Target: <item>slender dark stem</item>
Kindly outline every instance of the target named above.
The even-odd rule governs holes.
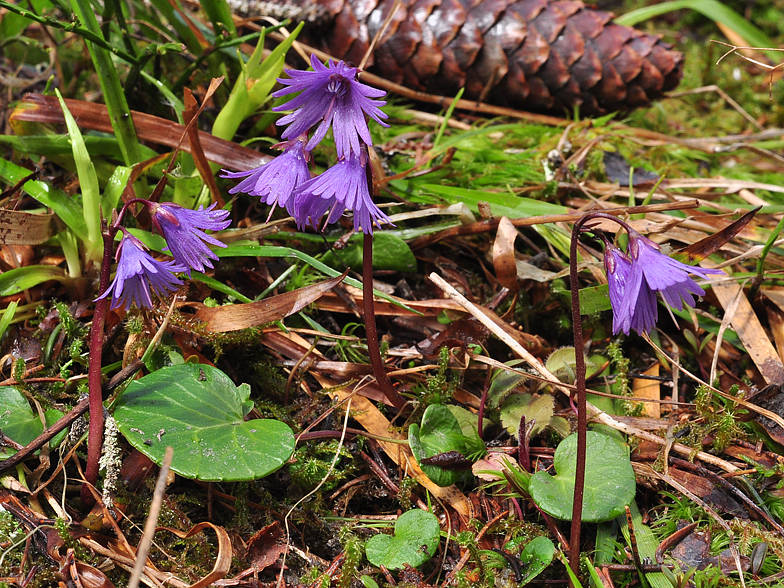
[[[577,252],[579,239],[583,225],[590,217],[584,217],[575,223],[572,234],[570,252],[570,280],[575,357],[575,383],[577,391],[577,435],[578,435],[572,519],[570,537],[570,555],[569,559],[570,567],[576,576],[579,571],[581,521],[584,493],[587,432],[586,387],[585,379],[586,375],[583,334],[580,307],[577,262]]]
[[[368,350],[373,373],[381,390],[392,405],[398,410],[402,410],[406,404],[405,400],[394,387],[387,374],[381,357],[375,317],[372,268],[373,238],[372,234],[365,233],[363,243],[363,296],[364,318]]]
[[[90,336],[88,375],[89,411],[88,457],[85,472],[85,478],[88,484],[96,486],[103,440],[104,422],[102,391],[101,381],[102,375],[102,356],[105,318],[109,308],[109,298],[96,300]],[[109,285],[111,258],[114,238],[117,229],[111,229],[104,223],[103,237],[104,247],[100,278],[99,296],[106,292]],[[81,491],[81,497],[84,504],[91,505],[95,502],[88,488],[85,484]]]

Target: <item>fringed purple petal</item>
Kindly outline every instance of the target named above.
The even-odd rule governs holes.
[[[151,308],[153,304],[150,293],[150,287],[159,296],[163,297],[176,290],[183,282],[175,276],[173,272],[179,272],[187,270],[175,261],[168,261],[160,262],[151,257],[144,249],[142,244],[134,237],[124,231],[117,253],[118,260],[115,278],[105,292],[95,300],[104,299],[111,295],[112,298],[110,308],[115,309],[121,306],[127,311],[133,304],[141,308]]]
[[[353,211],[355,230],[372,233],[374,224],[379,225],[383,223],[391,224],[388,217],[375,205],[369,192],[365,166],[361,158],[351,158],[339,161],[323,173],[300,186],[294,200],[294,217],[300,227],[308,225],[318,228],[318,219],[330,210],[326,224],[336,221],[345,210]]]
[[[223,210],[214,210],[216,203],[205,209],[201,205],[198,211],[187,209],[172,203],[165,203],[156,206],[154,215],[166,241],[169,249],[177,263],[187,268],[186,271],[190,277],[191,269],[202,272],[207,268],[213,268],[211,260],[217,260],[218,256],[207,246],[208,243],[214,246],[227,247],[223,243],[205,233],[204,230],[223,230],[232,223],[228,218],[229,211]]]

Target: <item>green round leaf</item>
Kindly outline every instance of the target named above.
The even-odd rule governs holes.
[[[585,491],[582,517],[585,522],[600,522],[610,520],[621,514],[634,497],[636,489],[634,473],[626,450],[614,440],[602,434],[590,431],[587,434]],[[536,472],[530,480],[529,491],[534,502],[545,512],[559,519],[571,520],[576,466],[577,434],[569,436],[560,443],[554,455],[554,466],[558,475],[552,476],[543,471]]]
[[[0,387],[0,430],[9,438],[22,445],[27,445],[39,436],[43,431],[43,426],[38,415],[34,413],[28,401],[15,387]],[[54,409],[48,409],[44,414],[47,426],[51,426],[64,416],[61,411]],[[51,448],[57,447],[69,432],[65,430],[57,434],[49,443]],[[16,449],[4,446],[0,448],[0,459],[7,458],[16,453]]]
[[[15,387],[3,386],[0,390],[0,430],[13,441],[22,445],[27,445],[42,433],[43,427],[40,419],[32,410],[28,401]],[[8,457],[16,451],[9,448],[1,448],[0,457]]]
[[[555,548],[551,540],[546,537],[541,536],[535,538],[526,545],[520,556],[521,568],[525,571],[519,586],[523,586],[532,580],[548,567],[554,558]]]
[[[440,537],[440,526],[437,517],[431,513],[423,510],[415,509],[403,513],[396,521],[393,536],[387,535],[376,535],[367,542],[365,550],[368,560],[375,566],[383,565],[389,569],[399,569],[408,564],[413,567],[418,567],[430,559],[436,552]]]
[[[465,476],[465,471],[451,470],[445,469],[438,466],[421,464],[421,460],[435,455],[452,451],[457,451],[466,456],[468,452],[467,441],[463,434],[458,420],[446,406],[438,404],[432,404],[426,409],[421,422],[421,427],[415,424],[409,426],[409,445],[415,458],[426,475],[435,483],[440,486],[445,487],[455,483]]]
[[[224,373],[210,365],[186,364],[163,368],[132,383],[119,399],[114,415],[120,430],[133,446],[158,464],[162,462],[166,446],[172,446],[174,450],[172,470],[186,477],[209,481],[237,481],[261,478],[278,469],[289,459],[294,449],[294,437],[290,428],[280,421],[263,419],[243,421],[251,388],[246,384],[236,387]]]

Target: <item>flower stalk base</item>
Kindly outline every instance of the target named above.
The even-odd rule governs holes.
[[[387,374],[381,356],[376,324],[374,305],[372,261],[373,249],[373,235],[365,232],[363,243],[363,296],[364,318],[368,350],[373,373],[380,388],[391,404],[399,411],[405,407],[405,399],[397,392]]]

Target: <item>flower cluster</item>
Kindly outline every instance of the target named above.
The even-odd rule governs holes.
[[[284,152],[268,163],[249,171],[223,173],[224,178],[245,178],[228,192],[232,194],[241,192],[260,197],[268,205],[285,207],[301,228],[310,225],[317,229],[320,218],[327,214],[325,225],[334,222],[347,210],[354,212],[354,229],[372,234],[374,224],[390,223],[389,218],[374,204],[369,189],[367,148],[373,145],[367,123],[368,117],[385,126],[383,119],[387,117],[380,109],[386,102],[378,100],[385,93],[357,81],[358,70],[340,61],[323,64],[313,55],[311,59],[312,71],[285,70],[289,78],[277,80],[286,87],[272,94],[279,97],[299,92],[297,96],[273,110],[291,112],[280,119],[278,125],[288,125],[282,134],[283,142],[276,146]],[[321,141],[332,127],[338,159],[337,163],[319,176],[312,178],[308,165],[311,152]],[[314,134],[307,136],[315,126]]]
[[[627,251],[623,252],[611,243],[606,244],[604,261],[608,279],[610,300],[613,312],[613,334],[623,332],[628,335],[632,328],[640,334],[650,332],[654,327],[658,317],[656,294],[661,293],[663,299],[671,307],[681,311],[684,303],[692,307],[696,306],[694,296],[702,296],[706,293],[688,274],[692,274],[704,278],[711,274],[724,274],[721,270],[709,269],[687,265],[661,253],[659,245],[625,225],[629,235]]]
[[[191,270],[202,271],[206,268],[213,268],[212,260],[219,259],[206,244],[225,247],[223,243],[206,234],[204,230],[222,230],[229,226],[228,211],[215,209],[215,203],[206,209],[200,206],[199,210],[191,210],[172,203],[156,203],[145,200],[137,199],[133,201],[145,205],[150,213],[154,229],[164,237],[173,260],[157,261],[148,252],[144,244],[122,227],[114,227],[122,231],[122,237],[115,256],[117,267],[115,277],[107,289],[97,300],[104,299],[111,295],[111,309],[122,306],[127,311],[133,303],[140,307],[152,308],[151,292],[162,297],[176,290],[183,282],[173,274],[181,272],[191,275]]]

